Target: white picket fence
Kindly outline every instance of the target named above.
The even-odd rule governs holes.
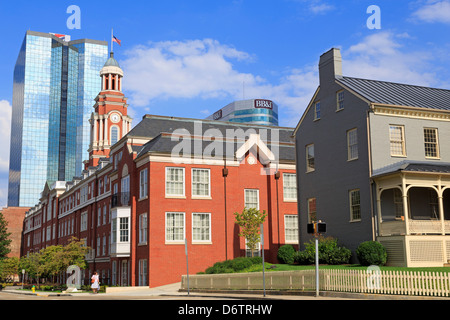
[[[324,270],[320,271],[321,283],[321,290],[330,291],[383,294],[398,295],[431,296],[446,297],[450,297],[450,273],[438,272],[395,271],[356,270],[336,270]]]
[[[442,272],[387,271],[381,271],[369,269],[365,270],[331,269],[319,269],[319,283],[320,291],[328,291],[358,293],[398,295],[450,297],[450,274]],[[223,290],[259,290],[263,289],[262,273],[237,273],[239,274],[201,275],[190,275],[190,289]],[[291,290],[310,291],[315,290],[315,270],[301,270],[303,271],[265,272],[265,290]],[[187,289],[187,277],[182,275],[182,288]]]

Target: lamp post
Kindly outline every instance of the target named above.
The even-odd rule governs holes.
[[[262,263],[263,281],[263,293],[264,297],[266,297],[265,282],[265,274],[264,251],[264,236],[263,225],[262,223],[260,227],[261,239],[261,243],[262,249],[261,247],[262,255]]]
[[[187,284],[188,292],[188,296],[190,295],[189,282],[189,274],[188,253],[187,242],[187,238],[185,238],[185,251],[186,259],[187,275]]]

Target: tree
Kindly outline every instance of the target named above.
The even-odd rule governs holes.
[[[69,266],[75,265],[84,270],[87,266],[85,258],[89,248],[85,246],[85,242],[76,238],[72,238],[68,244],[64,246],[59,245],[57,246],[50,246],[37,252],[31,253],[26,257],[22,257],[20,264],[20,269],[25,269],[31,279],[35,279],[38,284],[41,277],[50,277],[55,276],[62,272],[66,272]]]
[[[16,274],[18,274],[19,262],[19,258],[15,257],[12,257],[8,258],[0,259],[0,282],[13,279]]]
[[[8,238],[10,237],[11,233],[8,233],[7,226],[7,222],[4,218],[4,217],[1,211],[0,214],[0,259],[1,259],[5,258],[7,254],[9,254],[11,250],[10,247],[9,247],[12,241],[12,240]]]
[[[241,233],[240,231],[239,236],[243,236],[246,240],[246,245],[251,251],[252,258],[257,245],[260,241],[260,226],[265,220],[267,216],[266,211],[261,212],[257,209],[253,208],[245,208],[241,213],[235,212],[236,222],[241,228]]]
[[[19,264],[19,269],[23,269],[27,272],[28,276],[32,279],[35,279],[37,283],[39,283],[38,279],[40,278],[42,270],[40,267],[41,260],[40,257],[41,256],[40,252],[33,252],[31,253],[30,253],[26,256],[21,257]]]

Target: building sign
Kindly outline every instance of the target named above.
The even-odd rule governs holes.
[[[273,102],[269,100],[265,100],[257,99],[259,100],[255,100],[255,108],[262,108],[269,109],[273,109]]]
[[[213,118],[214,120],[218,120],[222,118],[222,110],[217,111],[215,114],[214,112]]]

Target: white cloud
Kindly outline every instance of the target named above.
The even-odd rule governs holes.
[[[0,134],[2,138],[0,141],[0,173],[8,172],[9,168],[9,158],[10,144],[10,140],[11,120],[12,108],[9,102],[5,100],[0,100]]]
[[[153,99],[170,97],[175,98],[215,98],[229,95],[236,96],[242,91],[242,81],[250,85],[263,82],[263,80],[250,74],[241,73],[234,69],[231,61],[251,61],[252,57],[248,54],[222,44],[215,40],[205,39],[206,40],[171,41],[152,43],[146,46],[138,46],[127,52],[127,59],[121,63],[127,75],[127,87],[131,93],[130,100],[135,106],[144,106],[149,104]]]
[[[344,75],[363,78],[428,86],[436,86],[440,85],[436,72],[431,63],[434,58],[432,52],[422,51],[414,51],[403,45],[401,41],[409,39],[402,34],[396,35],[391,32],[385,31],[368,36],[358,43],[342,51],[343,59],[343,69]]]
[[[413,17],[425,22],[432,23],[438,22],[439,23],[450,23],[450,0],[428,0],[427,3],[413,13]]]
[[[131,91],[130,104],[134,108],[141,108],[148,112],[152,107],[151,102],[156,99],[182,98],[191,99],[225,98],[238,100],[242,99],[242,83],[245,82],[245,98],[261,98],[273,100],[279,105],[281,114],[280,125],[295,126],[303,113],[318,86],[318,59],[301,68],[287,68],[282,76],[270,82],[256,74],[240,72],[232,62],[237,61],[253,61],[252,55],[222,44],[215,40],[200,40],[159,42],[137,47],[129,52],[126,60],[121,63],[127,76],[127,87]],[[433,66],[434,52],[414,51],[407,45],[411,38],[407,33],[395,34],[388,31],[382,31],[363,38],[358,43],[342,49],[344,75],[363,78],[430,86],[438,86],[442,85],[437,66]],[[206,115],[206,108],[196,112]]]
[[[242,99],[243,82],[245,85],[245,97],[270,99],[276,102],[279,106],[295,113],[294,118],[300,117],[306,101],[316,89],[318,83],[315,69],[311,67],[301,70],[288,70],[282,78],[275,83],[270,83],[265,79],[258,75],[240,72],[234,65],[234,61],[252,62],[254,58],[251,54],[240,51],[211,39],[203,40],[171,41],[152,43],[146,46],[138,46],[127,53],[127,60],[120,62],[126,74],[127,87],[130,94],[130,105],[148,111],[148,105],[152,106],[152,101],[156,99],[177,98],[195,99],[224,98],[238,100]],[[208,113],[206,109],[198,112],[204,115]],[[288,124],[295,125],[295,120]]]
[[[315,3],[311,4],[310,7],[311,12],[315,14],[321,14],[325,13],[334,9],[335,8],[331,5],[330,5],[323,3],[319,3],[315,1]]]

